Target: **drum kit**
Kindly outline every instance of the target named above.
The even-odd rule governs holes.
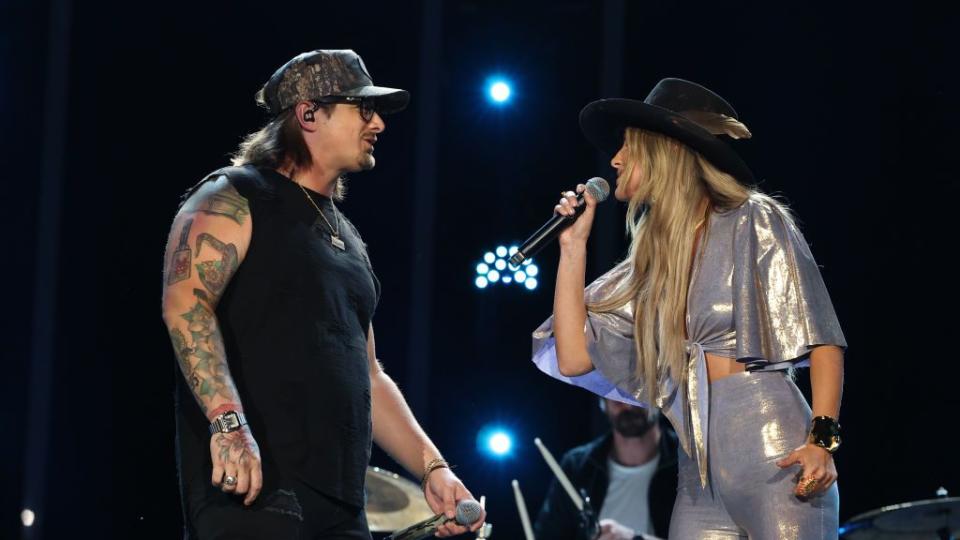
[[[366,474],[366,511],[369,527],[372,532],[391,532],[432,517],[434,514],[428,505],[420,488],[415,483],[396,474],[377,467],[368,467]]]
[[[937,493],[937,498],[891,505],[867,512],[854,517],[841,527],[840,533],[841,538],[852,540],[957,540],[960,536],[960,497],[949,498],[945,489],[941,488]]]

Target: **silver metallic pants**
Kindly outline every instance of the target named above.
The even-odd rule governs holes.
[[[794,495],[799,465],[782,470],[774,464],[806,441],[812,412],[799,390],[783,371],[735,374],[715,381],[710,385],[708,438],[709,482],[705,490],[701,488],[696,462],[680,449],[678,491],[669,533],[670,540],[711,540],[715,539],[790,540],[837,539],[838,535],[839,493],[835,483],[826,493],[803,502]]]

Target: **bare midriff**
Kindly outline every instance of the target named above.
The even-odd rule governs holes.
[[[745,364],[738,362],[734,359],[716,355],[709,353],[705,353],[709,382],[713,382],[731,375],[743,372],[745,369]]]

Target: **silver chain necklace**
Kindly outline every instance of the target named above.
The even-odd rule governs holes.
[[[337,226],[334,228],[306,189],[297,180],[297,184],[323,220],[325,222],[331,233],[330,241],[333,246],[341,250],[345,250],[346,246],[344,242],[340,237],[340,223],[339,214],[335,205],[331,202]]]

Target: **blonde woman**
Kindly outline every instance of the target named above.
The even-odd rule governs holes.
[[[837,538],[839,497],[832,454],[839,445],[839,413],[846,343],[815,261],[786,207],[749,186],[754,182],[749,168],[721,137],[750,138],[750,132],[727,102],[703,86],[679,79],[663,79],[644,101],[611,98],[590,103],[580,114],[581,127],[590,142],[609,155],[617,174],[616,199],[628,203],[629,254],[624,260],[584,289],[586,247],[597,202],[587,192],[582,210],[573,192],[567,192],[554,211],[562,215],[583,214],[562,233],[553,315],[534,332],[534,362],[545,373],[609,398],[660,408],[673,425],[681,443],[677,500],[671,522],[670,537],[684,540],[709,538],[798,539]],[[812,411],[792,381],[792,367],[810,367]]]

